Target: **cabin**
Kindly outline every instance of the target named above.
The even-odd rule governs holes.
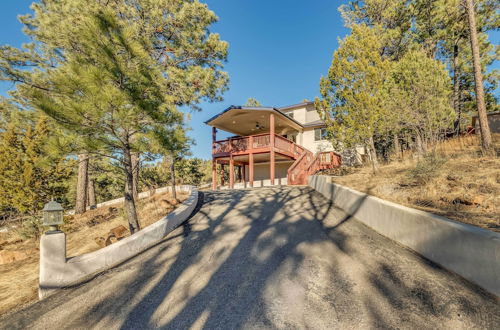
[[[259,187],[277,185],[305,185],[309,176],[321,170],[334,168],[341,166],[341,156],[334,151],[332,145],[326,139],[325,123],[321,119],[312,101],[279,108],[269,107],[231,106],[225,110],[204,122],[212,128],[212,139],[213,175],[212,186],[214,190],[225,187],[224,176],[225,167],[228,166],[229,176],[228,188]],[[217,140],[217,133],[219,129],[236,135],[226,140]],[[220,167],[219,180],[217,178],[217,163]],[[218,187],[218,180],[222,184]]]
[[[488,122],[491,133],[500,133],[500,112],[496,111],[498,112],[490,112],[486,114],[487,116]],[[480,130],[478,116],[476,115],[472,117],[472,128],[474,128],[475,132],[480,132]]]

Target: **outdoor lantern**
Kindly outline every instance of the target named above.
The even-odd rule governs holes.
[[[60,204],[53,200],[44,205],[43,211],[43,226],[49,226],[50,231],[58,231],[58,225],[63,225],[63,212],[64,210]]]

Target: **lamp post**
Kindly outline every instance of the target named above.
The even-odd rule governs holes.
[[[63,224],[63,212],[64,210],[60,204],[53,200],[44,205],[43,211],[43,226],[49,226],[49,230],[48,233],[53,233],[60,232],[58,226]]]

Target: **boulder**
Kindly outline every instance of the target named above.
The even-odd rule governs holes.
[[[120,225],[114,228],[109,231],[109,234],[114,236],[115,238],[120,239],[126,236],[128,232],[128,230],[122,225]]]

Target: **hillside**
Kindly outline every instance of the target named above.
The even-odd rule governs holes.
[[[392,162],[381,166],[379,173],[373,174],[370,166],[357,169],[346,168],[340,173],[331,173],[333,182],[394,202],[447,217],[461,222],[470,224],[494,231],[500,232],[500,160],[498,156],[500,148],[500,134],[493,135],[496,154],[491,156],[481,155],[477,137],[473,136],[452,139],[438,145],[434,153],[419,161],[412,155],[407,155],[405,160]]]
[[[0,252],[5,251],[16,253],[20,260],[0,265],[0,314],[10,311],[21,305],[37,299],[38,295],[39,255],[39,242],[36,238],[23,239],[20,230],[13,230],[0,233]],[[79,255],[97,250],[101,247],[96,241],[96,238],[106,237],[110,230],[121,225],[127,228],[127,222],[124,217],[123,204],[117,204],[88,211],[84,215],[67,216],[62,229],[67,235],[67,253],[68,257]],[[177,205],[187,198],[186,193],[177,193],[177,200],[172,199],[170,193],[161,193],[138,201],[138,208],[140,223],[143,228],[157,221],[175,209]],[[130,235],[127,229],[124,237]]]

